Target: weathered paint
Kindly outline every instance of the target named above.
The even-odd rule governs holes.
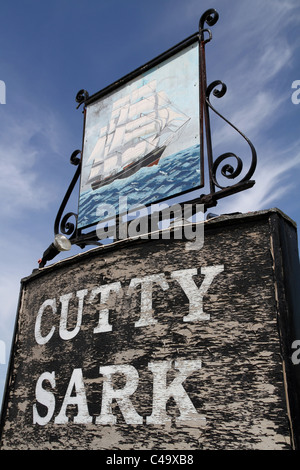
[[[204,247],[200,250],[184,250],[185,240],[151,240],[132,243],[126,241],[116,249],[107,247],[90,251],[41,270],[22,281],[17,327],[2,418],[1,449],[246,449],[290,449],[297,445],[297,428],[293,414],[298,402],[293,394],[293,373],[298,371],[299,353],[295,337],[289,347],[283,333],[292,326],[282,324],[282,317],[288,304],[278,268],[281,254],[276,248],[274,217],[290,230],[296,231],[294,224],[278,210],[220,218],[206,223]]]
[[[164,290],[168,290],[169,286],[167,279],[163,273],[136,278],[131,279],[126,292],[122,292],[122,287],[120,282],[114,282],[109,284],[93,287],[87,299],[87,303],[92,303],[97,296],[99,296],[100,305],[107,305],[111,292],[119,294],[115,298],[115,302],[119,301],[119,297],[126,295],[130,296],[137,286],[141,286],[140,313],[140,317],[138,321],[134,322],[134,327],[143,327],[155,324],[159,321],[153,317],[153,284],[156,284]],[[198,275],[197,268],[180,270],[171,272],[171,278],[176,279],[186,295],[189,301],[189,309],[188,314],[183,317],[183,321],[188,322],[192,322],[204,320],[209,320],[211,317],[203,312],[203,297],[207,292],[212,282],[216,275],[224,270],[224,265],[219,266],[212,266],[201,268],[200,273],[205,275],[204,279],[199,288],[196,285],[193,278]],[[71,330],[67,329],[69,306],[70,301],[73,297],[73,293],[67,293],[59,297],[60,307],[59,336],[64,340],[68,340],[72,339],[79,333],[82,322],[84,299],[89,293],[88,288],[75,292],[75,296],[79,299],[77,310],[76,325]],[[58,311],[56,298],[45,300],[39,309],[36,319],[35,326],[35,339],[38,344],[45,344],[50,341],[55,331],[55,326],[52,325],[50,331],[45,335],[42,334],[41,329],[43,316],[49,314],[49,306],[53,323]],[[93,330],[94,333],[99,333],[112,331],[113,327],[109,322],[109,309],[106,307],[100,307],[98,324]],[[51,319],[45,320],[49,323]]]

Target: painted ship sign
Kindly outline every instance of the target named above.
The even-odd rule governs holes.
[[[111,118],[109,124],[100,129],[99,138],[87,162],[92,161],[92,167],[87,184],[91,184],[93,190],[119,179],[127,178],[135,173],[141,168],[151,166],[158,163],[169,143],[178,135],[179,130],[183,130],[184,125],[188,122],[189,118],[172,107],[171,102],[163,91],[156,93],[156,79],[152,81],[113,103]]]
[[[111,90],[104,90],[89,98],[85,105],[85,116],[78,221],[78,228],[90,226],[98,222],[97,206],[102,203],[116,204],[119,197],[127,197],[129,207],[146,206],[199,187],[201,183],[199,105],[199,47],[197,37],[187,46],[178,48],[168,57],[146,70],[139,70],[134,77],[125,79]]]

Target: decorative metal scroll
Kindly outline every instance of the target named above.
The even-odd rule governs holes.
[[[210,27],[215,25],[219,18],[217,11],[209,8],[201,17],[199,23],[199,30],[196,34],[199,44],[200,66],[199,74],[200,102],[200,157],[202,176],[204,179],[204,166],[207,166],[209,182],[202,183],[204,188],[209,185],[209,190],[190,202],[203,204],[206,209],[217,205],[217,200],[252,187],[256,182],[251,179],[256,169],[257,159],[256,151],[250,140],[236,127],[217,111],[211,103],[211,95],[219,99],[225,95],[227,88],[225,84],[218,79],[207,86],[205,51],[205,47],[212,39],[211,30],[204,25]],[[83,249],[86,245],[101,245],[97,237],[96,230],[94,229],[84,234],[82,229],[78,228],[78,214],[71,212],[64,213],[70,197],[81,174],[82,160],[82,150],[75,150],[71,156],[71,163],[77,167],[73,178],[62,202],[56,217],[54,225],[55,241],[47,248],[39,262],[39,268],[44,267],[47,262],[52,259],[63,249],[56,238],[63,235],[69,245],[76,245]],[[226,152],[214,159],[211,131],[210,110],[218,116],[244,139],[250,149],[250,163],[245,173],[245,164],[241,157],[232,152]],[[76,94],[77,110],[82,104],[84,116],[86,111],[86,103],[89,98],[88,92],[83,89]],[[220,184],[218,174],[222,175],[227,184]],[[204,141],[206,145],[206,162],[204,156]]]
[[[210,207],[217,204],[217,200],[248,188],[252,187],[256,182],[251,179],[256,168],[257,160],[256,150],[250,140],[236,127],[217,111],[212,105],[210,101],[211,94],[217,98],[221,98],[225,95],[227,88],[225,84],[219,80],[213,82],[207,86],[206,77],[205,46],[213,38],[210,29],[204,28],[205,23],[209,26],[215,25],[219,18],[217,11],[213,9],[208,9],[202,16],[199,23],[199,32],[201,63],[200,83],[201,89],[200,104],[201,112],[200,121],[201,129],[205,128],[206,132],[207,161],[209,173],[210,194],[200,196],[200,201]],[[242,159],[232,152],[227,152],[219,156],[214,160],[213,154],[209,111],[210,109],[242,136],[249,146],[251,151],[251,156],[249,168],[245,176],[238,180],[242,172],[244,165]],[[219,168],[223,177],[229,180],[233,180],[234,184],[222,185],[218,183],[217,173]],[[229,161],[233,157],[236,163],[235,169]],[[208,38],[204,39],[207,32]]]

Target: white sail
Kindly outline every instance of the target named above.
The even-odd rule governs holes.
[[[114,134],[113,139],[110,146],[109,151],[110,152],[112,152],[119,148],[121,148],[124,142],[124,137],[126,128],[123,124],[123,126],[117,127]]]
[[[134,131],[140,127],[141,127],[145,126],[153,122],[156,118],[156,113],[151,113],[144,116],[139,117],[136,119],[127,123],[126,126],[126,133],[129,133]]]
[[[105,159],[108,155],[109,157],[109,151],[114,135],[115,134],[111,133],[107,135],[106,146],[105,145],[104,157]]]
[[[100,129],[99,137],[103,137],[107,135],[107,126],[105,126]]]
[[[106,141],[106,136],[104,136],[99,138],[87,162],[92,161],[95,163],[104,159],[104,152]]]
[[[161,91],[157,93],[158,99],[158,105],[160,106],[171,105],[171,102],[167,95],[165,91]]]
[[[116,154],[113,155],[109,157],[111,158],[107,158],[104,162],[103,170],[104,174],[110,173],[117,167],[118,161],[118,155]]]
[[[92,178],[94,178],[98,176],[103,173],[103,162],[102,165],[96,166],[91,168],[90,175],[89,177]]]
[[[100,136],[88,160],[94,162],[90,173],[89,180],[95,180],[98,175],[104,178],[121,170],[126,166],[138,160],[154,150],[168,144],[174,138],[175,134],[190,118],[174,108],[165,92],[156,92],[156,79],[135,90],[131,94],[121,98],[114,102],[110,121],[107,126],[103,127],[100,132]],[[103,165],[98,164],[103,160]]]
[[[152,120],[147,123],[146,123],[142,126],[137,127],[133,130],[129,132],[124,135],[124,143],[125,143],[136,140],[137,138],[141,138],[155,134],[156,134],[160,131],[160,127],[158,122]]]
[[[125,150],[125,151],[122,155],[122,161],[125,163],[133,162],[136,158],[140,157],[140,155],[143,155],[153,150],[155,147],[146,141],[140,141],[140,142],[133,146],[129,149]]]
[[[152,112],[155,108],[155,100],[145,99],[142,100],[132,105],[131,105],[128,112],[128,120],[132,120],[142,115]]]
[[[160,126],[161,130],[164,129],[168,122],[169,116],[169,112],[167,108],[161,108],[158,114],[158,116],[156,116],[156,120],[160,123]]]
[[[130,103],[130,95],[125,96],[115,101],[112,106],[112,115],[114,115],[114,111],[120,109],[118,108],[122,108]]]
[[[133,103],[141,99],[151,95],[156,92],[156,80],[152,80],[152,81],[140,87],[133,91],[131,95],[131,103]]]
[[[126,124],[128,120],[128,115],[129,109],[128,105],[120,110],[120,113],[118,119],[118,126],[121,125]]]
[[[108,127],[108,134],[113,134],[111,133],[115,132],[117,121],[117,117],[114,117],[114,118],[110,120]]]
[[[181,125],[182,123],[187,121],[186,116],[183,115],[175,110],[171,108],[169,108],[168,111],[169,114],[168,119],[168,125],[172,125],[175,126],[176,124]]]

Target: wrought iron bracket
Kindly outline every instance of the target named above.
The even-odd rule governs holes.
[[[200,59],[201,66],[200,79],[200,122],[201,134],[202,136],[205,128],[206,136],[207,161],[209,174],[210,194],[200,196],[200,201],[209,206],[216,206],[218,198],[219,199],[251,187],[256,183],[251,179],[255,171],[257,163],[257,153],[251,141],[234,125],[217,111],[210,101],[211,94],[217,98],[221,98],[225,95],[227,88],[223,81],[217,80],[207,86],[206,68],[205,45],[212,40],[212,35],[211,30],[204,27],[205,23],[209,26],[215,25],[219,18],[218,12],[214,9],[208,9],[201,17],[199,23]],[[249,168],[245,175],[237,182],[233,184],[224,186],[218,182],[217,173],[219,169],[221,173],[226,179],[233,180],[237,180],[242,173],[244,166],[242,159],[233,152],[227,152],[214,159],[213,152],[211,132],[210,115],[209,110],[211,110],[236,131],[247,143],[251,152]],[[236,164],[235,168],[230,162],[234,158]],[[204,152],[203,139],[200,151]],[[205,38],[205,33],[208,33],[208,38]]]
[[[205,45],[212,40],[212,33],[209,28],[215,25],[220,17],[216,9],[209,9],[200,17],[198,34],[200,63],[199,83],[200,87],[200,157],[202,174],[204,179],[204,162],[206,161],[209,178],[209,192],[190,202],[204,205],[205,209],[216,206],[218,200],[241,191],[252,187],[256,182],[251,179],[256,169],[257,159],[256,150],[251,142],[239,129],[217,111],[211,103],[211,95],[219,99],[225,95],[227,88],[223,81],[217,80],[207,85]],[[77,167],[75,173],[58,211],[54,225],[54,236],[64,235],[69,241],[71,245],[76,245],[83,249],[86,245],[101,245],[97,237],[96,230],[92,230],[88,233],[84,233],[77,227],[78,214],[71,212],[64,214],[65,209],[81,173],[81,150],[76,150],[71,154],[70,162]],[[210,110],[218,116],[244,139],[250,148],[250,162],[248,170],[243,177],[242,173],[244,168],[243,160],[233,152],[226,152],[214,159],[211,131]],[[47,262],[52,259],[61,251],[55,241],[47,248],[39,262],[39,268],[44,267]],[[85,104],[89,97],[88,91],[82,89],[76,94],[77,109],[83,104],[83,112],[85,115]],[[217,174],[219,171],[229,183],[225,186],[219,183]],[[231,163],[233,158],[235,162],[235,166]],[[206,159],[204,153],[206,147]],[[73,217],[73,222],[69,221]]]

